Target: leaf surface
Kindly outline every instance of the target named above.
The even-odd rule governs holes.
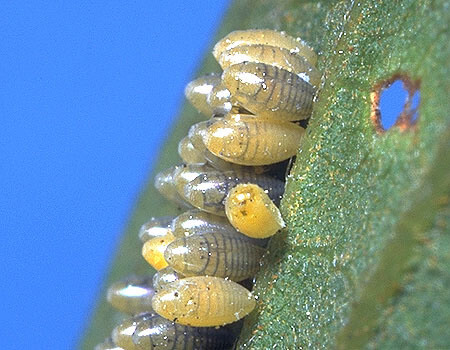
[[[215,41],[235,29],[268,28],[282,30],[302,37],[320,54],[318,68],[324,73],[324,80],[308,129],[308,133],[289,176],[281,208],[288,228],[273,238],[256,279],[255,292],[258,297],[258,308],[246,320],[238,349],[332,349],[450,348],[450,334],[447,329],[450,322],[450,234],[449,222],[450,168],[449,67],[450,57],[448,25],[450,21],[449,1],[293,1],[239,0],[232,5]],[[382,81],[401,75],[420,85],[421,100],[417,124],[409,128],[394,127],[383,133],[378,132],[371,118],[371,94]],[[151,272],[140,255],[140,244],[137,238],[139,227],[151,216],[176,214],[178,210],[156,193],[151,181],[139,200],[106,284],[130,273]],[[176,153],[177,144],[193,123],[203,118],[189,106],[185,106],[174,131],[163,150],[156,172],[179,162]],[[84,349],[90,349],[108,335],[117,320],[112,309],[104,302],[104,291],[83,345]],[[209,52],[199,74],[220,70]]]

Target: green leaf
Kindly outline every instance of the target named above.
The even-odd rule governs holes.
[[[320,54],[318,65],[325,78],[308,129],[308,133],[289,177],[281,209],[288,225],[287,229],[273,238],[256,281],[255,292],[258,297],[258,308],[247,319],[237,348],[246,349],[299,349],[303,348],[344,349],[425,349],[450,348],[450,292],[450,205],[450,107],[449,2],[417,0],[401,1],[348,1],[240,0],[233,4],[216,39],[235,29],[270,28],[301,36]],[[371,94],[381,82],[400,74],[420,83],[421,102],[418,122],[414,127],[403,129],[396,127],[380,134],[371,120]],[[139,201],[106,284],[129,273],[145,273],[149,268],[140,256],[140,245],[136,237],[139,228],[149,216],[176,214],[177,210],[158,195],[150,182]],[[90,349],[108,335],[117,320],[114,311],[104,303],[104,291],[83,344],[83,349]],[[179,162],[175,155],[177,143],[186,133],[190,125],[202,118],[189,106],[185,106],[176,128],[162,152],[156,172]],[[209,53],[201,73],[219,70]]]

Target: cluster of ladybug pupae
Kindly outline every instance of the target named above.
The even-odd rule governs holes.
[[[143,244],[142,255],[158,272],[152,277],[130,277],[111,286],[108,291],[108,301],[121,312],[134,315],[115,328],[111,337],[95,349],[232,349],[241,325],[240,320],[255,308],[255,298],[247,288],[251,288],[251,278],[257,272],[267,239],[283,227],[284,222],[277,207],[284,190],[284,172],[280,170],[297,151],[305,130],[298,122],[310,116],[315,93],[321,77],[315,66],[317,58],[313,50],[300,40],[272,30],[250,30],[232,32],[214,46],[213,54],[223,69],[222,74],[211,74],[195,80],[188,85],[185,92],[188,99],[200,112],[213,117],[191,126],[189,134],[179,142],[179,154],[184,163],[157,174],[154,185],[165,197],[190,210],[176,217],[153,218],[140,229],[139,237]]]

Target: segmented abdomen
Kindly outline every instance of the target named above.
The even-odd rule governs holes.
[[[127,350],[141,350],[145,349],[160,350],[197,350],[201,349],[206,350],[221,350],[230,349],[233,343],[235,337],[229,329],[224,327],[218,328],[210,327],[196,328],[184,325],[181,325],[165,319],[158,315],[144,314],[128,320],[114,330],[113,334],[115,342]]]
[[[279,203],[284,190],[284,182],[266,175],[258,175],[254,173],[242,171],[227,171],[223,172],[215,171],[210,171],[198,176],[184,187],[184,195],[187,201],[196,207],[205,211],[218,215],[225,216],[224,200],[230,189],[240,183],[255,183],[267,191],[269,196],[275,203]]]
[[[204,275],[228,278],[234,281],[240,281],[248,278],[254,275],[257,271],[259,267],[259,262],[265,250],[258,246],[253,245],[249,240],[244,237],[233,237],[217,233],[206,233],[206,234],[177,239],[168,246],[165,251],[165,258],[169,265],[177,271],[185,276],[199,276]]]
[[[309,117],[311,113],[315,90],[313,86],[295,74],[274,66],[267,65],[262,63],[245,62],[239,64],[233,65],[224,71],[222,77],[224,84],[230,91],[234,99],[259,118],[290,121],[301,120]]]
[[[195,277],[188,277],[174,282],[169,285],[157,293],[152,300],[152,305],[155,311],[161,316],[170,320],[174,320],[178,323],[185,325],[201,327],[211,327],[223,325],[237,321],[245,316],[253,310],[256,304],[254,297],[247,289],[236,283],[222,278],[205,276],[197,276]]]

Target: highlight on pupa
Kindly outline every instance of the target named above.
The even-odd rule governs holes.
[[[295,156],[305,136],[304,124],[298,122],[310,117],[321,76],[316,67],[317,55],[304,41],[281,32],[265,29],[233,31],[215,45],[212,53],[223,70],[200,77],[189,83],[185,90],[186,97],[200,114],[210,117],[193,125],[186,136],[179,141],[178,152],[182,162],[157,174],[154,187],[177,207],[186,211],[177,216],[153,218],[143,225],[139,233],[143,257],[157,272],[152,276],[132,276],[113,284],[108,291],[108,299],[113,307],[134,317],[124,319],[113,331],[110,337],[95,349],[168,349],[232,349],[242,325],[240,321],[256,307],[256,299],[251,290],[251,279],[258,270],[269,238],[286,226],[278,206],[284,190],[284,178],[288,160]]]

